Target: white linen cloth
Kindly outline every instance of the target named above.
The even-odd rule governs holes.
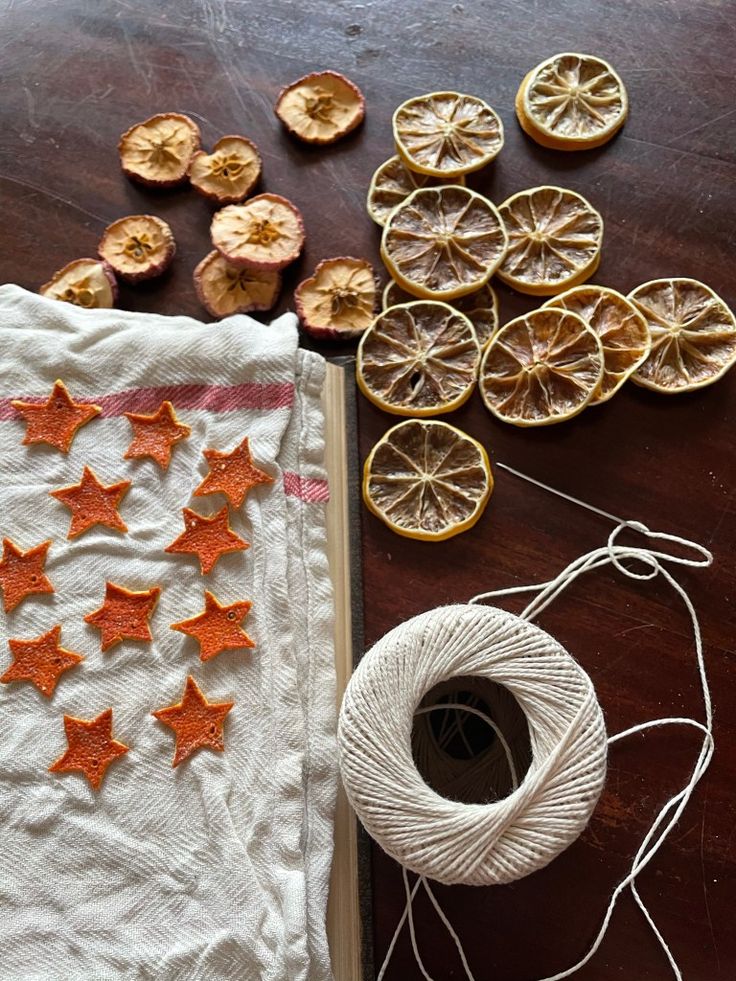
[[[10,615],[1,611],[0,667],[10,663],[7,638],[34,638],[61,622],[63,646],[85,655],[85,662],[62,675],[51,700],[27,682],[0,686],[0,978],[58,981],[122,979],[244,981],[322,981],[331,977],[324,925],[336,776],[332,600],[325,548],[322,414],[319,401],[324,360],[297,348],[296,318],[288,313],[267,327],[241,315],[207,326],[194,320],[110,310],[86,311],[6,285],[0,288],[0,533],[25,549],[52,538],[46,571],[57,592],[24,600]],[[222,557],[210,575],[201,576],[196,558],[162,551],[183,529],[182,506],[210,515],[226,503],[222,496],[190,498],[207,469],[203,448],[231,449],[247,435],[256,462],[276,479],[251,491],[242,510],[230,509],[230,525],[252,548]],[[202,750],[173,770],[174,733],[151,717],[151,711],[181,701],[186,675],[192,673],[209,701],[234,701],[224,727],[225,753]],[[75,399],[102,404],[103,413],[79,430],[67,455],[43,445],[22,446],[25,424],[11,409],[9,399],[46,398],[59,377]],[[91,719],[113,707],[113,736],[132,748],[111,765],[97,794],[80,774],[51,774],[47,767],[66,750],[62,715]],[[124,642],[101,654],[99,633],[83,619],[102,604],[106,579],[135,590],[160,585],[162,593],[151,620],[153,643]],[[98,527],[68,542],[69,510],[48,495],[50,490],[78,482],[85,463],[107,484],[126,479],[133,482],[119,509],[128,534]],[[204,610],[204,588],[224,603],[249,598],[254,604],[244,626],[257,648],[225,652],[203,664],[196,642],[169,627]],[[168,472],[149,460],[123,460],[133,432],[122,411],[152,412],[168,397],[192,436],[175,446]]]

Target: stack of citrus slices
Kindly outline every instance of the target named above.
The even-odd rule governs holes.
[[[357,384],[367,398],[385,412],[409,417],[383,435],[365,462],[363,492],[367,507],[397,533],[422,540],[443,540],[474,525],[488,501],[494,483],[486,453],[476,441],[448,423],[431,419],[461,407],[478,387],[484,406],[498,419],[521,428],[559,423],[612,398],[627,380],[663,393],[683,392],[713,383],[736,362],[736,319],[726,304],[708,286],[691,279],[664,279],[644,284],[625,296],[611,287],[587,284],[600,262],[604,223],[598,210],[578,192],[548,184],[519,191],[497,206],[465,183],[465,175],[490,164],[503,146],[503,125],[492,108],[475,96],[443,91],[407,100],[393,114],[394,155],[375,170],[367,195],[367,213],[382,228],[381,256],[391,278],[383,292],[383,309],[361,336],[356,363]],[[546,148],[568,151],[602,146],[623,126],[629,108],[625,86],[610,64],[593,56],[566,53],[549,58],[526,75],[517,93],[516,112],[523,131]],[[542,306],[499,327],[498,300],[490,281],[493,276],[517,292],[541,298]]]

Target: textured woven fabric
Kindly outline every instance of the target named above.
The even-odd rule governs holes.
[[[0,975],[4,979],[264,979],[321,981],[330,977],[324,920],[331,849],[335,774],[332,604],[325,551],[322,416],[318,401],[325,367],[320,357],[298,350],[295,318],[288,314],[266,327],[244,316],[205,326],[191,319],[108,311],[84,311],[7,286],[0,288],[0,532],[25,549],[51,537],[47,571],[57,593],[28,599],[2,620],[1,664],[8,663],[7,637],[34,637],[61,622],[63,645],[86,656],[84,663],[63,675],[51,700],[26,683],[0,684]],[[231,509],[231,527],[253,545],[249,550],[222,557],[210,576],[202,577],[195,559],[162,551],[182,530],[182,506],[211,514],[223,505],[223,497],[190,498],[207,470],[202,448],[230,449],[248,434],[256,462],[275,476],[275,484],[256,488],[238,513]],[[210,701],[235,701],[225,724],[225,753],[201,751],[173,770],[173,732],[153,719],[150,711],[179,701],[189,672]],[[78,431],[68,456],[44,446],[22,446],[24,426],[10,407],[10,398],[46,398],[56,377],[64,380],[74,398],[102,405],[102,415]],[[65,750],[62,715],[91,719],[110,706],[114,711],[113,736],[131,747],[110,769],[97,795],[79,774],[50,774],[46,768]],[[101,654],[98,632],[82,617],[101,605],[106,579],[136,590],[159,584],[163,592],[151,620],[153,643],[124,642]],[[85,463],[105,482],[133,481],[120,509],[129,534],[98,528],[67,542],[68,511],[47,492],[78,481]],[[223,603],[248,598],[254,606],[244,626],[258,646],[199,661],[197,644],[168,626],[201,612],[205,587]],[[123,411],[152,411],[167,397],[193,434],[175,447],[167,473],[150,461],[123,460],[132,433]]]

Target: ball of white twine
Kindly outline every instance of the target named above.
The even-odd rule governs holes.
[[[441,882],[486,885],[515,881],[545,866],[578,837],[587,824],[601,792],[606,774],[607,738],[602,713],[589,676],[553,637],[534,624],[494,607],[458,605],[437,608],[403,623],[384,636],[364,657],[350,681],[342,705],[339,724],[340,769],[347,795],[364,826],[385,851],[408,869]],[[519,787],[503,800],[482,804],[467,804],[445,799],[428,786],[415,766],[411,745],[414,714],[427,692],[440,682],[467,675],[488,679],[511,690],[527,717],[533,760]]]

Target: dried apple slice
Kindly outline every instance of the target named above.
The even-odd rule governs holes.
[[[472,293],[454,299],[448,304],[454,309],[464,314],[473,324],[481,350],[485,349],[491,338],[498,328],[499,319],[497,294],[487,283],[484,287]],[[389,307],[410,302],[418,298],[405,290],[391,279],[382,292],[382,309],[385,310]]]
[[[108,263],[103,260],[88,258],[73,260],[54,274],[52,278],[39,289],[39,295],[71,303],[84,308],[113,308],[117,299],[117,284],[113,270]]]
[[[104,232],[98,248],[99,255],[110,265],[116,275],[130,283],[155,277],[163,273],[170,264],[176,251],[174,236],[168,224],[160,218],[150,215],[133,215],[119,219],[108,226]]]
[[[213,245],[229,263],[236,266],[272,270],[282,269],[297,258],[303,246],[305,237],[303,221],[300,211],[287,199],[275,194],[265,193],[252,198],[244,204],[227,206],[214,215],[211,226],[211,234]]]
[[[324,144],[331,143],[345,136],[361,123],[365,114],[365,100],[359,88],[343,75],[330,70],[308,74],[282,89],[275,106],[275,112],[288,131],[303,141],[314,144]]]
[[[368,261],[349,257],[337,257],[320,262],[312,276],[299,284],[294,295],[297,312],[305,331],[314,337],[322,339],[348,339],[362,334],[373,322],[377,296],[376,277],[372,266]]]
[[[123,172],[132,179],[147,185],[159,187],[169,187],[185,182],[191,159],[195,151],[199,149],[201,140],[199,128],[188,116],[177,113],[161,113],[133,126],[121,136],[118,148]]]
[[[277,271],[262,270],[236,267],[228,263],[217,250],[213,250],[199,263],[194,272],[194,284],[200,302],[211,315],[218,318],[255,311],[270,310],[276,301],[281,287],[281,274]]]
[[[190,183],[202,195],[223,205],[240,202],[245,199],[255,186],[261,174],[262,164],[257,146],[244,136],[229,135],[223,137],[215,143],[212,153],[208,154],[201,150],[196,152],[191,159],[189,170]]]

